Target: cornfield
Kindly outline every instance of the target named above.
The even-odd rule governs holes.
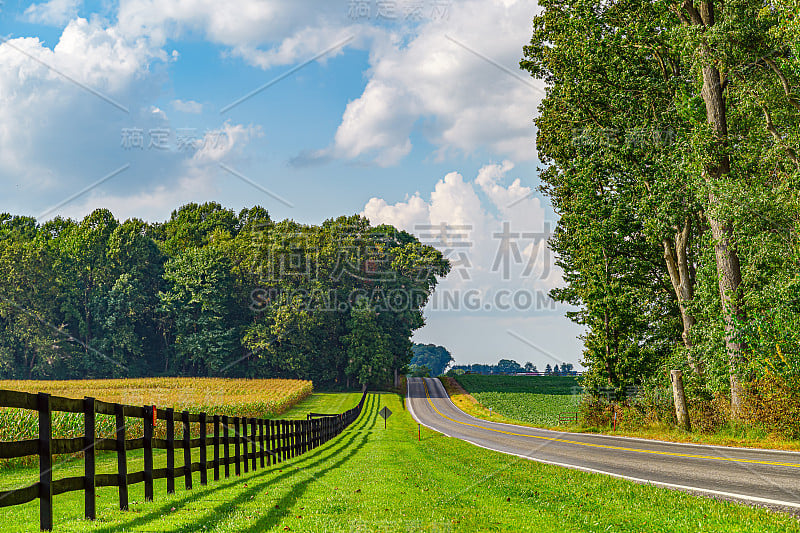
[[[144,379],[54,381],[0,381],[0,389],[13,390],[31,393],[45,392],[55,396],[74,398],[92,397],[102,401],[132,405],[154,405],[160,409],[171,407],[177,411],[204,412],[208,414],[270,418],[279,415],[312,393],[312,381],[284,379],[268,379],[252,380],[205,378],[148,378]],[[34,411],[20,409],[0,408],[0,442],[38,438],[38,414]],[[82,414],[53,412],[53,438],[71,438],[83,436],[84,418]],[[98,414],[96,418],[97,437],[112,438],[115,432],[114,416]],[[143,437],[143,419],[127,418],[126,430],[128,438]],[[160,419],[154,429],[154,436],[160,438],[166,437],[166,423]],[[181,425],[176,423],[176,433],[180,433]]]

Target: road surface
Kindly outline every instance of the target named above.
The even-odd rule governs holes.
[[[639,482],[788,511],[796,514],[800,513],[800,453],[674,443],[632,438],[562,432],[484,421],[466,414],[454,405],[438,379],[424,378],[408,378],[407,405],[413,417],[424,426],[452,437],[461,439],[481,447],[541,462],[606,474]]]

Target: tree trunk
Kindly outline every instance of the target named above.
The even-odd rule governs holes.
[[[731,388],[731,414],[733,418],[740,418],[743,398],[743,389],[739,375],[745,356],[745,345],[737,341],[736,321],[744,318],[741,289],[741,276],[739,259],[734,246],[733,229],[730,223],[717,218],[717,212],[720,202],[714,193],[715,181],[726,178],[730,172],[730,160],[728,152],[726,106],[724,96],[725,85],[717,67],[713,64],[709,45],[705,41],[700,44],[699,53],[704,64],[702,69],[703,83],[701,94],[706,108],[707,122],[713,127],[722,155],[704,169],[703,176],[709,187],[707,217],[715,244],[715,253],[720,297],[725,325],[725,340]],[[704,0],[696,8],[693,0],[684,0],[675,10],[684,25],[699,27],[702,32],[715,24],[714,1]]]
[[[730,224],[717,219],[716,212],[720,202],[713,190],[715,180],[726,177],[730,172],[730,159],[725,151],[714,164],[704,170],[706,180],[710,187],[708,198],[709,208],[706,212],[713,237],[720,297],[725,325],[725,341],[728,360],[731,391],[731,414],[734,419],[740,418],[743,398],[743,390],[739,375],[744,358],[745,346],[736,339],[736,321],[744,318],[741,297],[741,275],[739,259],[733,243],[733,230]],[[727,145],[727,120],[722,81],[718,69],[713,66],[704,66],[703,71],[703,81],[702,96],[705,103],[708,123],[712,125],[720,144]],[[710,18],[713,25],[713,11]],[[714,10],[709,5],[708,10]]]
[[[721,224],[710,216],[709,221],[715,245],[715,251],[719,289],[725,326],[725,342],[728,361],[731,392],[731,416],[736,419],[740,418],[744,393],[743,386],[740,379],[740,375],[745,357],[745,344],[737,340],[736,329],[736,322],[745,318],[741,300],[741,274],[738,256],[731,244],[731,230],[729,226]]]
[[[679,426],[686,431],[691,431],[691,427],[683,383],[682,372],[679,370],[672,370],[670,374],[670,380],[672,384],[674,404],[675,408],[677,421]]]
[[[687,217],[682,228],[675,235],[674,241],[669,239],[663,240],[664,256],[671,282],[677,299],[683,327],[682,337],[684,345],[687,349],[692,347],[690,332],[696,321],[695,317],[688,311],[687,304],[692,301],[695,279],[694,272],[689,262],[689,241],[691,230],[691,219]],[[703,374],[703,366],[701,362],[696,361],[689,352],[687,358],[689,364],[693,371]]]

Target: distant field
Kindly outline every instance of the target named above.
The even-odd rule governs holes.
[[[149,378],[145,379],[54,381],[24,381],[12,380],[0,381],[0,388],[33,393],[44,392],[59,396],[74,398],[90,396],[103,401],[136,405],[155,405],[160,408],[171,408],[221,415],[275,418],[312,394],[313,388],[311,381],[280,379],[247,380],[204,378]],[[38,434],[37,413],[29,410],[0,408],[0,440],[6,441],[37,438]],[[69,438],[81,436],[83,432],[83,415],[53,412],[53,435],[58,438]],[[97,415],[97,427],[99,436],[108,437],[114,434],[114,422],[111,416]],[[139,419],[130,419],[127,429],[131,438],[143,436],[143,421]],[[158,424],[155,429],[155,437],[163,437],[166,424]]]
[[[580,397],[580,387],[575,377],[547,376],[499,376],[470,374],[455,377],[459,384],[481,404],[495,412],[508,418],[537,425],[554,426],[559,425],[558,417],[561,412],[576,412]]]

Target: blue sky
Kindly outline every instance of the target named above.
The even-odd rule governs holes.
[[[33,3],[8,0],[0,6],[0,180],[3,188],[0,211],[37,216],[42,220],[58,215],[80,218],[99,206],[111,209],[118,218],[166,219],[172,210],[188,202],[217,201],[233,209],[263,204],[274,218],[314,223],[344,214],[363,213],[375,224],[388,223],[408,230],[448,253],[458,266],[439,287],[439,298],[426,309],[427,324],[414,339],[448,346],[459,363],[492,362],[503,356],[540,365],[580,360],[580,330],[543,296],[562,281],[544,241],[556,220],[548,202],[539,194],[533,120],[544,86],[517,69],[522,47],[529,39],[537,4],[530,0],[232,0],[222,3],[205,0],[130,0],[91,2],[67,0]]]

